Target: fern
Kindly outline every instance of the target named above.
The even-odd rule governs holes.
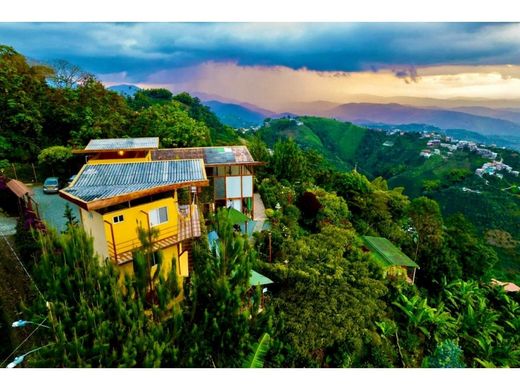
[[[265,357],[269,349],[270,345],[270,337],[268,333],[264,333],[261,338],[259,342],[254,344],[254,350],[248,357],[244,364],[244,368],[263,368],[264,362]]]

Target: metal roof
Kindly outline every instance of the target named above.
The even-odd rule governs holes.
[[[90,141],[84,150],[87,151],[99,151],[122,150],[130,150],[135,149],[139,150],[148,149],[157,149],[159,146],[159,137],[143,137],[141,138],[123,138],[101,139],[94,139]]]
[[[27,194],[30,196],[34,195],[34,192],[30,189],[23,183],[17,180],[13,179],[11,179],[6,185],[16,196],[20,198]]]
[[[382,261],[384,265],[389,266],[402,266],[418,268],[420,267],[405,254],[394,245],[390,241],[385,238],[381,237],[363,236],[364,241],[375,256],[378,260]]]
[[[170,160],[192,158],[203,158],[206,165],[218,165],[225,164],[229,165],[234,164],[260,164],[254,160],[246,146],[241,145],[237,146],[205,147],[182,148],[168,149],[159,149],[152,152],[152,160]]]
[[[272,280],[265,276],[253,270],[252,269],[251,274],[249,281],[250,286],[263,285],[273,284],[274,283]]]
[[[160,193],[162,188],[165,192],[172,186],[180,187],[184,184],[189,185],[200,184],[204,186],[207,182],[203,160],[193,160],[158,161],[98,164],[85,164],[81,170],[72,185],[60,191],[61,195],[70,200],[75,199],[85,204],[96,201],[111,199],[125,195],[134,194],[133,199],[138,198],[141,192],[148,192],[155,189],[154,193]]]

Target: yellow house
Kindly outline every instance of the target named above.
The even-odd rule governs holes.
[[[178,205],[177,189],[190,188],[195,194],[197,187],[208,185],[203,159],[190,159],[170,161],[149,161],[149,152],[125,159],[115,157],[121,149],[126,155],[136,152],[127,144],[126,149],[120,148],[119,140],[96,140],[103,141],[96,146],[99,150],[104,147],[96,158],[91,158],[82,168],[69,187],[60,190],[60,196],[79,206],[81,221],[84,228],[93,238],[95,252],[103,259],[109,258],[125,272],[133,273],[133,258],[135,251],[142,247],[138,234],[138,226],[145,230],[154,229],[159,233],[153,240],[153,262],[156,258],[155,253],[162,251],[163,263],[162,271],[166,274],[172,269],[172,261],[177,261],[176,268],[179,276],[189,276],[188,253],[189,241],[201,234],[199,211],[194,200],[186,205]],[[111,150],[107,144],[115,141],[116,145]]]
[[[211,194],[210,207],[234,207],[254,220],[253,184],[255,167],[264,163],[254,161],[246,146],[207,147],[159,149],[159,137],[144,137],[142,138],[100,139],[91,140],[85,148],[72,151],[85,156],[85,164],[69,187],[60,190],[60,196],[79,206],[81,221],[84,228],[93,238],[95,251],[102,260],[109,258],[125,272],[133,273],[133,255],[142,245],[138,235],[138,228],[156,230],[159,234],[153,240],[154,260],[156,252],[162,251],[163,265],[162,269],[165,274],[171,270],[173,260],[177,261],[176,268],[179,276],[189,276],[189,252],[192,239],[201,235],[199,210],[195,201],[203,186],[208,186]],[[189,187],[190,200],[188,205],[180,205],[176,190]]]

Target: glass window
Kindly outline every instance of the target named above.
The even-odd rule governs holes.
[[[231,166],[231,173],[229,174],[237,176],[241,174],[241,166],[237,165],[233,166]]]
[[[115,223],[119,223],[124,221],[124,219],[123,215],[117,215],[119,216],[114,216],[113,218],[113,222]]]
[[[168,222],[168,218],[167,207],[159,207],[161,208],[154,209],[149,211],[150,225],[151,227],[159,225]]]
[[[215,168],[216,172],[217,172],[217,176],[226,176],[226,167],[222,166]]]
[[[225,191],[225,178],[215,178],[214,181],[215,195],[215,199],[224,199],[226,194]]]

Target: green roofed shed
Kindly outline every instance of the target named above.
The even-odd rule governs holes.
[[[240,225],[241,223],[245,223],[249,221],[249,219],[246,215],[239,211],[231,207],[229,208],[228,209],[228,215],[231,223]]]
[[[417,264],[388,240],[382,237],[363,236],[363,239],[370,250],[379,262],[386,266],[401,266],[413,268],[420,268]]]
[[[263,275],[253,270],[251,272],[251,276],[249,280],[250,287],[251,286],[264,285],[273,284],[274,282],[270,279]]]

